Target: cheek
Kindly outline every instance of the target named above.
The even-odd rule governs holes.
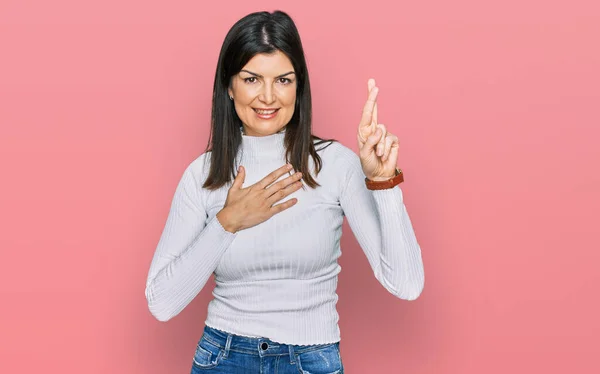
[[[238,96],[237,94],[238,101],[244,105],[250,105],[254,100],[256,96],[251,90],[247,89],[245,90],[240,90]]]
[[[281,94],[280,99],[283,105],[290,107],[290,106],[293,108],[295,104],[296,100],[296,93],[295,88],[292,90],[287,90]]]
[[[236,98],[236,102],[242,105],[250,105],[253,101],[257,95],[256,94],[256,89],[251,86],[241,83],[237,83],[239,84],[234,84],[233,89],[234,97]]]

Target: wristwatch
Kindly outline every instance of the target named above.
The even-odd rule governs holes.
[[[403,182],[404,178],[402,170],[396,167],[395,176],[387,180],[381,181],[373,181],[365,177],[365,182],[368,189],[373,190],[389,189]]]

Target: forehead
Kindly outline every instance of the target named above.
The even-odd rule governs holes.
[[[278,50],[271,54],[265,54],[261,53],[256,55],[250,59],[243,69],[265,76],[277,76],[286,73],[290,71],[294,71],[293,66],[289,58],[285,54]]]

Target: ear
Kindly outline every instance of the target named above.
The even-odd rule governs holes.
[[[228,97],[232,97],[233,95],[233,84],[232,79],[234,78],[231,78],[228,87]]]

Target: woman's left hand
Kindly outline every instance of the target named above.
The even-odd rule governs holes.
[[[374,79],[369,79],[368,84],[368,88],[369,94],[368,99],[363,109],[363,114],[359,126],[357,135],[360,159],[364,174],[369,179],[375,181],[380,181],[387,180],[395,176],[395,172],[397,167],[398,151],[399,147],[398,137],[387,131],[385,125],[377,123],[377,101],[378,87],[376,87]]]

